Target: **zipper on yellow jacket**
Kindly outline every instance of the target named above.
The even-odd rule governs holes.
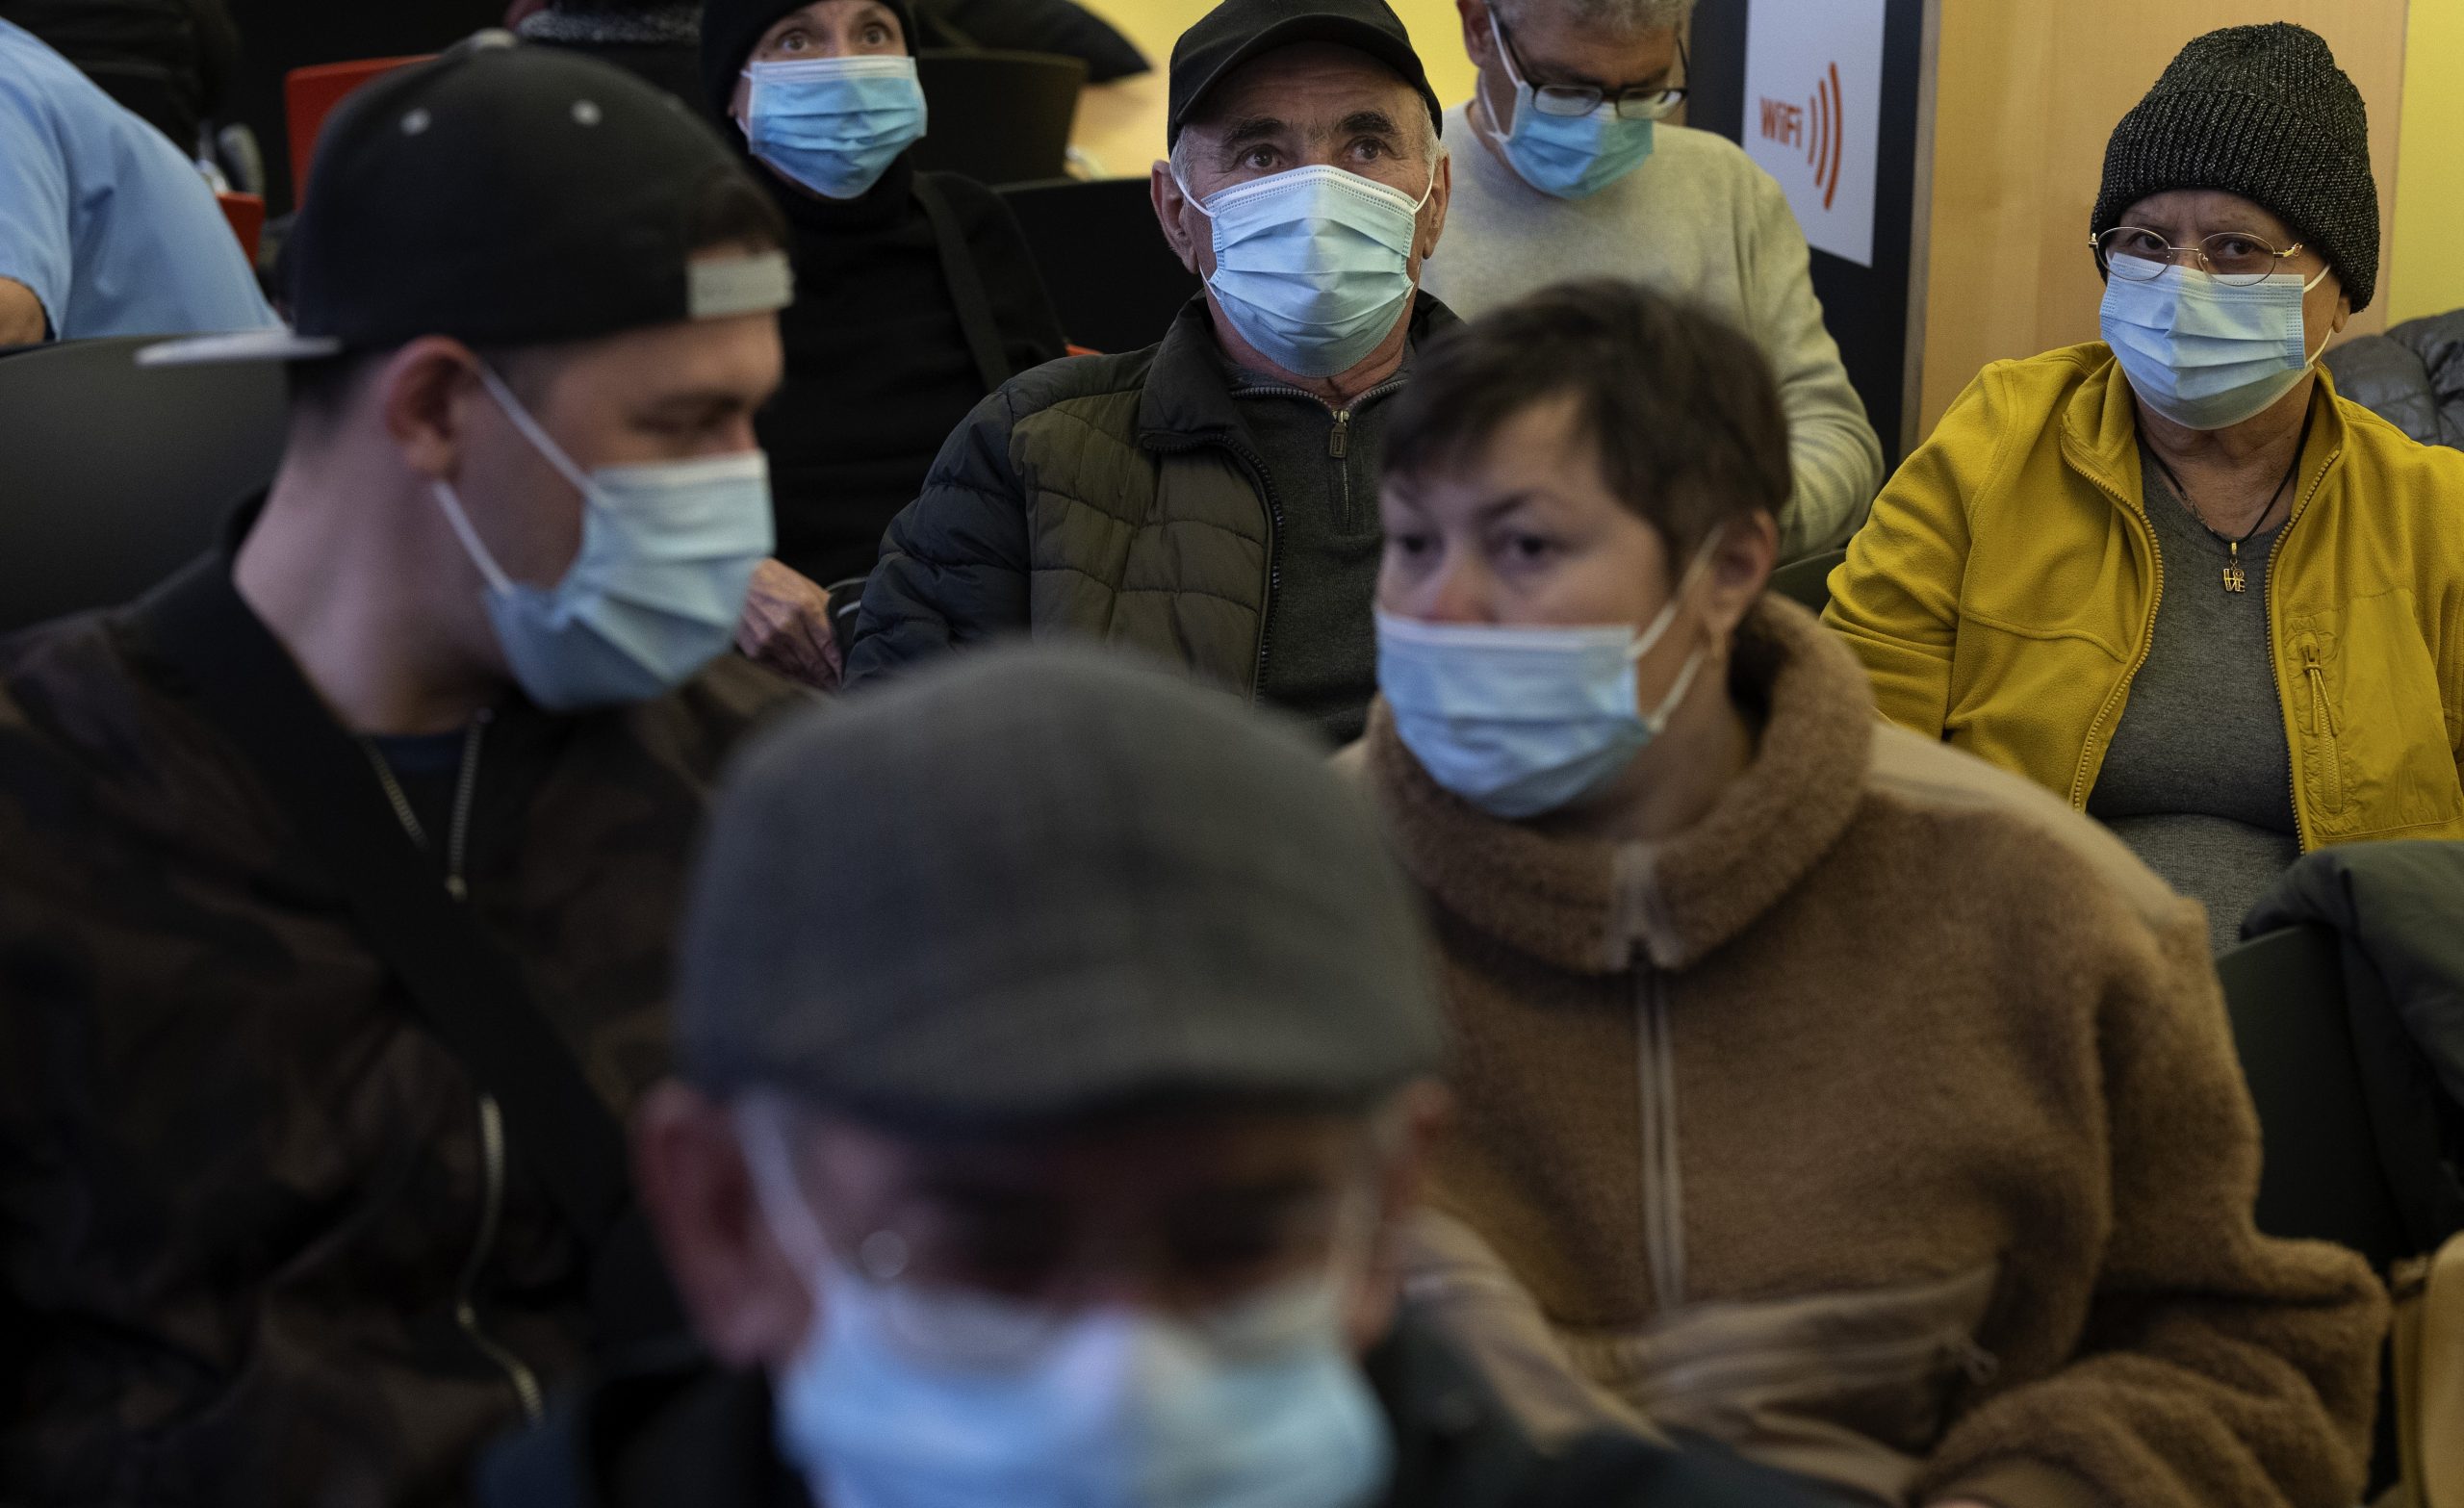
[[[2118,505],[2154,567],[2154,588],[2143,618],[2137,653],[2092,720],[2075,772],[2068,804],[2084,813],[2092,769],[2100,767],[2099,745],[2118,705],[2122,703],[2152,650],[2153,630],[2165,589],[2165,562],[2143,506],[2136,508],[2105,478],[2080,466],[2079,473]],[[2263,599],[2263,628],[2272,671],[2286,722],[2287,781],[2301,853],[2315,849],[2298,792],[2297,723],[2284,694],[2284,677],[2274,632],[2274,600],[2281,575],[2275,567],[2286,541],[2344,452],[2341,446],[2330,452],[2300,495],[2270,548],[2268,580]],[[2304,667],[2312,687],[2314,716],[2323,720],[2332,718],[2324,700],[2323,670],[2315,660],[2315,649]],[[2332,734],[2326,736],[2331,754],[2336,748]],[[2341,780],[2340,767],[2331,778]]]

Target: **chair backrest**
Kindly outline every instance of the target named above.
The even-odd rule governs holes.
[[[234,504],[271,482],[286,434],[288,401],[284,370],[273,364],[213,368],[138,368],[133,356],[151,337],[62,342],[0,357],[0,455],[7,456],[6,506],[0,506],[0,631],[135,597],[214,542]]]
[[[1769,592],[1795,601],[1819,615],[1828,605],[1830,601],[1829,579],[1832,574],[1845,560],[1845,550],[1835,550],[1779,566],[1773,573],[1768,585]]]
[[[414,55],[335,63],[293,69],[284,79],[286,124],[295,205],[303,197],[316,145],[326,119],[342,101],[364,85],[400,67],[427,61],[430,55]]]
[[[913,165],[920,169],[962,173],[992,187],[1062,176],[1087,64],[1079,59],[1029,52],[926,50],[918,55],[918,74],[929,111],[928,134],[911,148]]]
[[[1176,313],[1201,287],[1196,277],[1184,268],[1165,241],[1157,223],[1144,177],[1087,182],[1058,181],[1012,186],[1001,191],[1020,225],[1070,342],[1107,353],[1135,350],[1160,341]]]
[[[261,194],[221,192],[217,193],[218,202],[251,266],[257,263],[267,213],[265,199]]]
[[[2217,959],[2238,1052],[2262,1125],[2263,1167],[2257,1209],[2258,1225],[2270,1235],[2333,1240],[2367,1255],[2383,1273],[2394,1261],[2412,1254],[2401,1214],[2381,1163],[2360,1062],[2348,1025],[2339,938],[2328,927],[2306,925],[2268,933],[2225,952]]]

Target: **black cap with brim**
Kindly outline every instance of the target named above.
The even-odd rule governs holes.
[[[1210,92],[1247,62],[1279,48],[1309,41],[1332,43],[1359,51],[1389,66],[1423,97],[1434,126],[1442,131],[1443,110],[1403,23],[1383,0],[1225,0],[1181,35],[1172,52],[1168,89],[1168,146],[1176,142],[1182,129]]]
[[[731,177],[757,197],[761,193],[719,134],[668,94],[611,65],[567,50],[523,46],[501,32],[481,34],[433,61],[386,75],[351,95],[325,129],[287,252],[293,328],[167,343],[140,354],[146,365],[315,359],[352,351],[392,349],[424,335],[446,335],[476,346],[516,346],[592,339],[659,324],[777,310],[791,300],[792,281],[783,251],[697,259],[697,222]]]

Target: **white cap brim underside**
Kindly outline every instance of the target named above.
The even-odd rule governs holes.
[[[340,354],[345,346],[338,337],[303,337],[286,328],[206,336],[171,341],[141,347],[135,356],[139,367],[173,367],[317,359]]]

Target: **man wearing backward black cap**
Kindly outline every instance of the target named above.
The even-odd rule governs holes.
[[[1168,160],[1152,166],[1153,200],[1167,242],[1206,285],[1154,347],[1131,354],[1054,363],[1014,380],[981,405],[942,449],[920,497],[891,524],[848,652],[850,682],[878,678],[931,656],[1013,631],[1094,637],[1150,652],[1202,681],[1302,714],[1335,743],[1357,736],[1374,685],[1372,601],[1383,543],[1376,517],[1377,465],[1388,397],[1401,386],[1413,350],[1454,321],[1417,283],[1444,227],[1451,176],[1439,138],[1440,110],[1404,28],[1384,0],[1223,0],[1179,38],[1170,61]]]
[[[791,293],[776,212],[709,126],[608,64],[512,44],[499,34],[364,89],[329,127],[294,237],[295,329],[155,347],[154,361],[286,360],[295,375],[293,422],[278,477],[217,550],[131,606],[35,628],[0,650],[0,1502],[436,1504],[461,1495],[476,1443],[538,1411],[543,1392],[596,1352],[670,1328],[674,1304],[630,1201],[619,1117],[664,1064],[668,947],[686,858],[718,761],[757,717],[794,693],[726,651],[771,535],[765,472],[751,420],[779,380],[778,312]]]

